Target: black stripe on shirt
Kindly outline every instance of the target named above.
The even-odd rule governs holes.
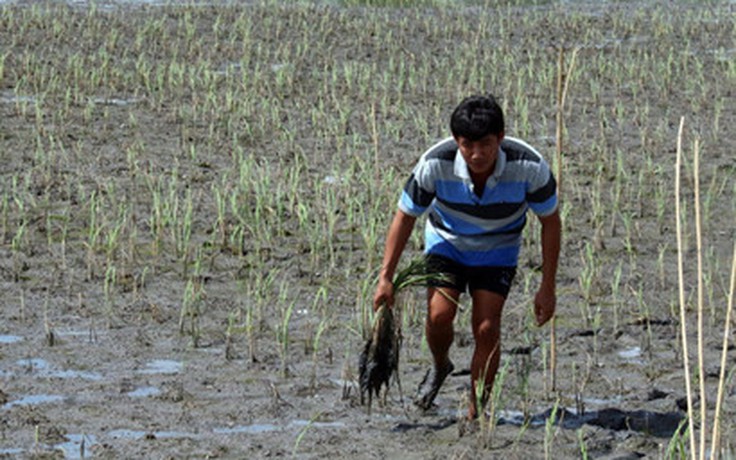
[[[457,144],[453,142],[446,144],[442,144],[438,146],[434,149],[427,153],[426,160],[454,161],[457,153]]]
[[[541,203],[545,201],[551,197],[556,193],[556,181],[554,176],[550,175],[548,182],[543,186],[537,190],[531,193],[527,194],[527,201],[537,203]]]
[[[434,194],[421,188],[413,173],[412,173],[405,185],[404,190],[415,204],[422,207],[426,207],[430,205],[435,196]]]
[[[524,204],[520,202],[502,203],[497,203],[484,205],[476,204],[466,204],[447,201],[437,197],[437,200],[450,209],[475,217],[483,219],[503,219],[511,216],[518,211]]]
[[[508,229],[501,231],[490,231],[481,233],[474,236],[486,236],[499,235],[518,234],[522,231],[526,224],[526,215],[523,215],[519,223],[516,227]],[[441,218],[436,211],[431,211],[428,218],[430,222],[435,228],[446,231],[446,232],[455,233],[448,228],[444,225]]]
[[[523,146],[516,143],[510,142],[502,141],[501,147],[506,154],[507,162],[524,161],[528,161],[534,163],[541,163],[541,158]]]

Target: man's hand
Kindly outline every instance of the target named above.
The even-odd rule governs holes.
[[[383,277],[380,277],[377,285],[373,300],[373,307],[374,311],[377,311],[381,305],[386,305],[390,308],[393,307],[394,301],[394,290],[393,283],[389,280]]]
[[[537,293],[535,297],[535,302],[534,309],[537,325],[540,327],[549,321],[554,315],[556,307],[556,295],[554,290],[541,288]]]

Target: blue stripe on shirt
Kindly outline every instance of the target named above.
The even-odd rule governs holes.
[[[558,203],[557,200],[557,195],[554,195],[545,201],[540,203],[528,202],[529,208],[538,215],[542,216],[546,216],[552,213],[556,208]]]
[[[465,251],[461,252],[450,243],[445,240],[439,235],[427,229],[425,233],[426,246],[425,251],[428,254],[435,254],[443,256],[467,266],[507,266],[509,267],[518,265],[518,258],[521,246],[517,245],[503,247],[499,247],[484,251]]]
[[[450,215],[444,212],[439,207],[435,207],[434,211],[441,221],[441,225],[446,229],[450,230],[454,233],[462,235],[477,235],[487,233],[486,229]]]
[[[522,182],[502,182],[498,183],[493,187],[485,187],[481,198],[470,191],[466,183],[457,181],[439,180],[436,183],[437,190],[436,194],[445,200],[460,204],[487,204],[515,202],[521,203],[526,200],[525,191],[526,183]]]
[[[403,191],[398,205],[401,210],[408,214],[412,216],[417,217],[424,213],[427,209],[427,207],[423,207],[418,205],[414,202],[406,191]]]

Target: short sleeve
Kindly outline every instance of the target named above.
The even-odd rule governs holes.
[[[553,214],[558,205],[557,188],[557,184],[548,164],[546,161],[542,160],[537,166],[536,171],[530,179],[527,185],[526,201],[534,213],[542,217]]]
[[[435,182],[431,162],[427,161],[426,157],[422,157],[412,172],[403,189],[398,205],[399,209],[411,216],[418,217],[424,213],[435,198]]]

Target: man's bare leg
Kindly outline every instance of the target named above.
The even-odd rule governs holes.
[[[449,350],[454,338],[453,322],[456,314],[458,300],[460,294],[457,290],[448,288],[429,288],[428,293],[428,311],[425,329],[426,337],[434,362],[434,368],[429,371],[420,385],[418,397],[415,403],[420,407],[425,410],[430,408],[442,384],[447,376],[454,368],[449,358]]]
[[[475,348],[471,364],[471,401],[469,409],[469,418],[475,419],[483,408],[476,405],[479,400],[476,393],[477,384],[479,379],[483,379],[483,393],[480,400],[482,407],[486,403],[491,393],[496,374],[499,366],[500,348],[501,314],[506,299],[499,294],[484,290],[475,290],[471,293],[473,302],[472,325],[475,342]]]

